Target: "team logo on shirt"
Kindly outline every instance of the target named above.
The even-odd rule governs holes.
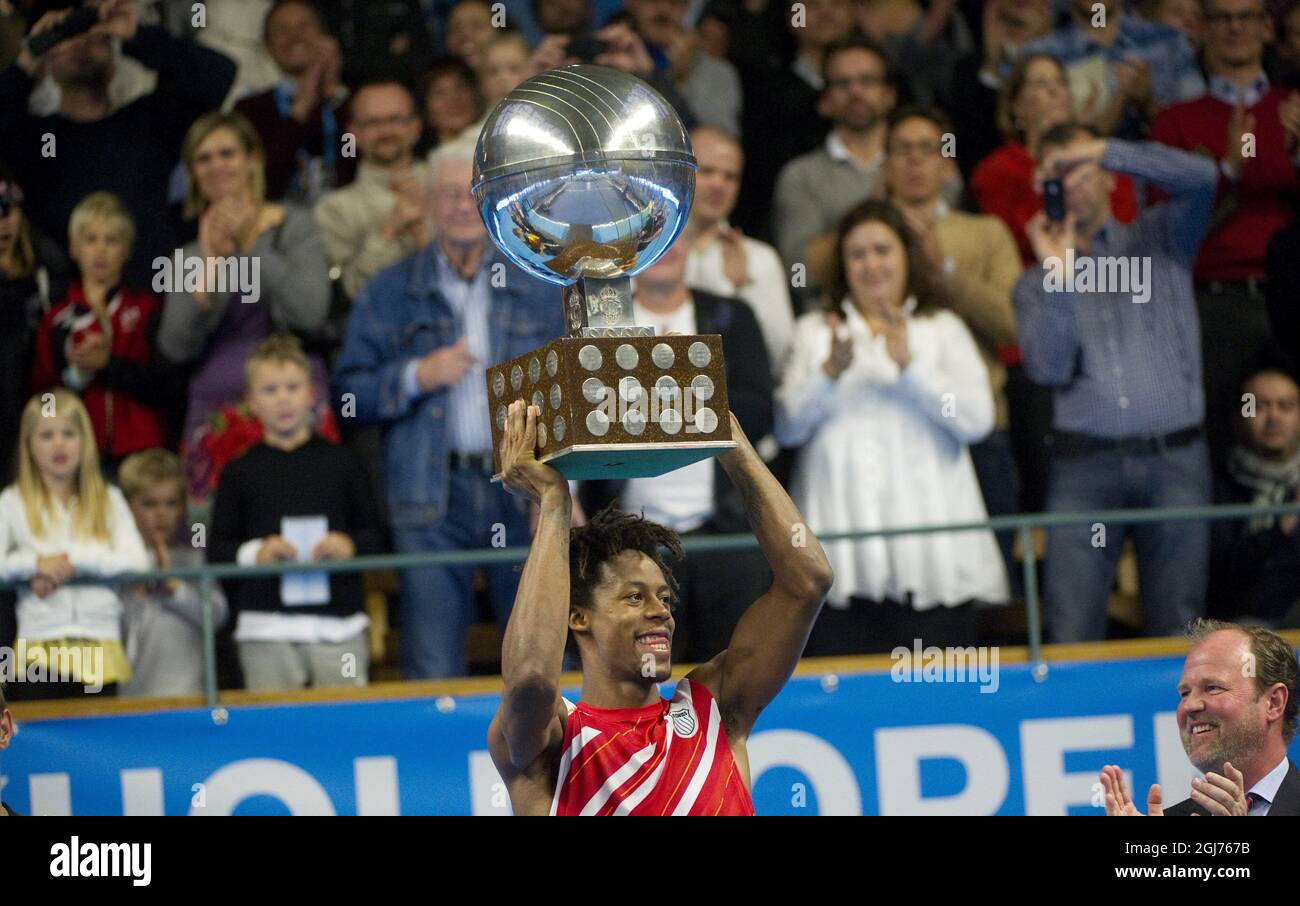
[[[684,705],[676,708],[670,708],[669,714],[673,727],[675,735],[681,738],[692,738],[698,731],[698,725],[693,712],[689,705]]]

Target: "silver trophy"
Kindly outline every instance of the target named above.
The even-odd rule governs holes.
[[[537,454],[570,478],[655,476],[732,447],[721,343],[718,335],[655,338],[653,328],[634,323],[630,278],[656,261],[684,229],[694,191],[696,164],[685,129],[674,109],[644,81],[616,69],[586,64],[551,70],[525,81],[508,94],[488,116],[477,143],[472,188],[491,239],[512,260],[536,277],[561,287],[568,336],[526,355],[487,370],[495,449],[499,451],[508,403],[519,398],[542,406]]]

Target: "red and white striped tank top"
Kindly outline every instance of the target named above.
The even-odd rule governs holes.
[[[603,709],[564,701],[569,710],[551,815],[754,815],[754,807],[729,745],[716,702],[707,688],[683,679],[677,686],[673,698],[639,708]]]

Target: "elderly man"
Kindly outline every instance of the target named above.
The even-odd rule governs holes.
[[[138,226],[133,255],[125,277],[131,284],[150,285],[153,259],[173,253],[176,242],[168,212],[169,176],[176,164],[186,131],[195,117],[220,106],[235,76],[235,64],[222,55],[193,43],[178,41],[159,26],[139,26],[135,0],[112,0],[100,6],[101,21],[87,33],[60,42],[38,59],[24,49],[0,77],[0,144],[28,194],[23,211],[47,235],[66,242],[68,221],[73,208],[89,193],[104,189],[122,198]],[[113,110],[109,90],[115,70],[112,42],[120,39],[123,53],[158,73],[157,90]],[[29,97],[47,70],[61,88],[59,111],[48,116],[32,116],[28,109]],[[47,13],[32,26],[31,35],[48,32],[72,13],[69,9]]]
[[[485,367],[535,349],[564,332],[559,290],[521,272],[491,245],[470,190],[473,146],[455,143],[440,148],[430,157],[429,212],[437,233],[433,243],[381,272],[362,288],[355,302],[335,374],[336,390],[354,403],[357,420],[381,425],[386,495],[395,547],[402,552],[478,549],[501,544],[524,544],[529,536],[528,514],[508,494],[490,482],[493,466]],[[403,571],[401,668],[404,678],[439,678],[465,674],[465,638],[474,614],[472,566],[429,566]],[[500,625],[505,626],[519,580],[511,564],[496,564],[487,570],[493,608]]]
[[[314,210],[332,265],[340,267],[343,288],[349,298],[355,298],[363,284],[382,269],[428,244],[430,239],[422,188],[427,183],[427,167],[413,155],[420,136],[420,122],[412,94],[401,82],[375,82],[358,88],[352,100],[352,126],[360,157],[356,178],[352,184],[325,194]]]
[[[1200,619],[1188,629],[1192,644],[1178,686],[1177,721],[1183,746],[1192,764],[1206,776],[1192,781],[1191,797],[1165,809],[1160,784],[1151,785],[1146,805],[1149,815],[1300,816],[1300,770],[1287,758],[1287,746],[1295,735],[1300,704],[1300,673],[1294,648],[1278,635],[1264,628]],[[1100,772],[1107,816],[1140,816],[1121,768],[1110,764]]]

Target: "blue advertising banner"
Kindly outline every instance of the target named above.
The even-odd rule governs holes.
[[[1095,783],[1101,766],[1116,762],[1128,771],[1139,802],[1152,782],[1162,783],[1167,803],[1186,798],[1195,771],[1186,759],[1174,720],[1181,657],[1053,664],[1044,682],[1035,681],[1027,665],[998,666],[994,648],[991,662],[947,671],[898,662],[890,672],[795,677],[763,715],[749,742],[753,795],[758,814],[1101,814]],[[486,751],[485,734],[499,696],[229,707],[221,724],[205,709],[26,722],[0,761],[0,790],[13,808],[30,814],[185,815],[262,814],[509,814],[508,799]]]

